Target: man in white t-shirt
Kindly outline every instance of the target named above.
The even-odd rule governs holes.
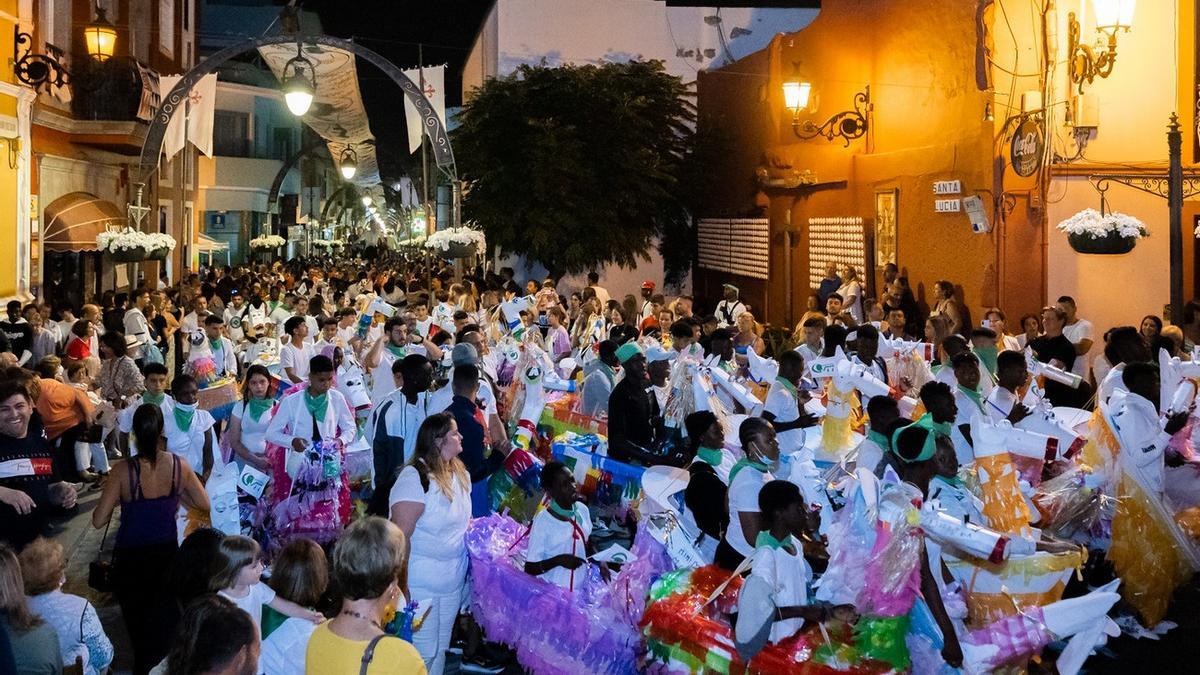
[[[147,320],[144,314],[145,309],[149,303],[149,291],[143,288],[135,291],[133,297],[133,304],[126,312],[123,318],[124,330],[126,335],[135,337],[141,346],[136,354],[139,359],[144,357],[144,346],[152,341]]]
[[[290,341],[280,349],[280,366],[287,381],[293,383],[303,382],[308,376],[310,360],[312,356],[311,350],[305,341],[308,334],[308,327],[303,317],[295,316],[288,319],[284,326]]]
[[[245,336],[245,331],[242,324],[247,321],[250,311],[243,298],[237,289],[232,289],[231,294],[231,301],[224,311],[223,317],[228,330],[230,339],[237,345],[241,344]]]
[[[1057,305],[1067,316],[1062,331],[1064,336],[1074,345],[1077,356],[1072,367],[1072,373],[1086,377],[1091,364],[1088,355],[1094,343],[1094,327],[1090,321],[1078,317],[1076,304],[1072,296],[1062,296],[1057,300]]]
[[[541,481],[549,501],[548,507],[538,512],[531,523],[524,571],[570,591],[579,586],[586,576],[586,570],[580,569],[586,564],[588,541],[592,528],[589,511],[582,501],[573,474],[564,464],[552,460],[543,467]]]
[[[800,451],[804,446],[805,433],[804,428],[816,425],[818,420],[802,409],[808,397],[800,393],[799,387],[803,373],[804,365],[802,357],[796,351],[786,351],[780,355],[778,376],[770,386],[766,400],[762,417],[771,422],[777,434],[781,453],[789,455]]]

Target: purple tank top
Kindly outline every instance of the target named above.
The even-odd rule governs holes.
[[[176,517],[179,507],[177,491],[180,470],[178,457],[171,455],[173,464],[171,489],[168,494],[157,498],[148,499],[143,496],[140,481],[140,461],[134,457],[126,463],[129,473],[131,489],[133,497],[130,501],[123,503],[119,528],[116,540],[116,548],[128,548],[162,544],[176,541]]]

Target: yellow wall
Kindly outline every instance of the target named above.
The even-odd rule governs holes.
[[[18,248],[17,243],[18,227],[28,227],[28,223],[18,219],[18,171],[15,167],[15,154],[21,142],[29,143],[29,139],[0,139],[0,299],[15,296],[18,290],[17,265]],[[11,55],[13,51],[14,35],[14,21],[0,17],[0,54]],[[17,118],[17,99],[0,92],[0,115]],[[0,59],[0,82],[15,83],[11,58]],[[0,0],[0,16],[15,16],[18,10],[16,0]]]

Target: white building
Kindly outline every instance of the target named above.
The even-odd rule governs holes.
[[[639,60],[663,60],[666,70],[689,84],[695,81],[697,71],[720,67],[746,55],[765,48],[777,33],[794,32],[809,24],[817,16],[817,9],[780,9],[696,7],[670,7],[662,0],[496,0],[480,29],[464,67],[463,100],[470,99],[470,91],[488,79],[509,75],[523,64],[551,66]],[[642,281],[653,280],[661,290],[663,283],[662,261],[655,250],[651,261],[629,271],[612,265],[601,272],[601,282],[615,295],[636,294]],[[587,285],[583,279],[566,278],[564,284],[576,287]],[[524,278],[523,264],[504,263],[516,268],[518,278]],[[539,278],[546,270],[535,264],[530,275]]]

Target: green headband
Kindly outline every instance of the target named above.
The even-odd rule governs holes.
[[[939,427],[950,426],[945,424],[939,425],[933,422],[931,414],[926,413],[912,425],[899,428],[892,434],[891,450],[901,461],[910,464],[928,461],[933,457],[936,451],[936,439],[939,434]],[[926,430],[926,436],[922,450],[916,458],[912,459],[905,458],[899,451],[899,437],[906,429],[915,428]]]

